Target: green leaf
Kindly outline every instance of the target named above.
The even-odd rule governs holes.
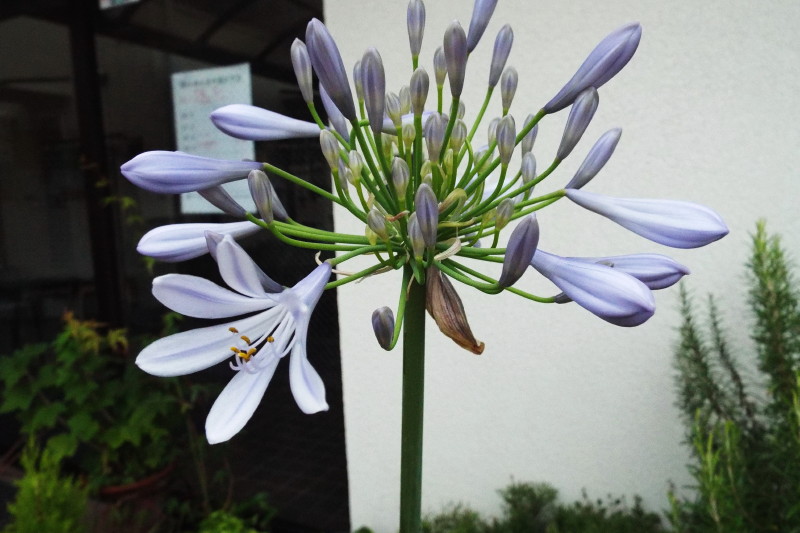
[[[77,449],[78,441],[74,434],[64,433],[50,438],[47,442],[46,449],[53,454],[55,458],[59,461],[64,458],[73,456]]]
[[[35,395],[35,391],[27,384],[20,382],[17,386],[6,389],[4,401],[0,405],[0,413],[13,412],[17,411],[23,413],[28,410]]]
[[[73,434],[74,434],[82,441],[87,441],[91,439],[96,435],[100,428],[99,425],[88,412],[83,411],[77,413],[68,419],[67,424]]]
[[[66,406],[62,403],[54,403],[44,406],[36,411],[31,418],[23,426],[29,433],[33,433],[40,429],[48,429],[54,427],[59,416],[66,410]]]

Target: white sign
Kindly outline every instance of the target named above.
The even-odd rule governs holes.
[[[177,150],[197,155],[222,159],[239,160],[255,158],[254,143],[229,137],[217,129],[209,119],[210,113],[220,107],[230,104],[252,104],[252,88],[249,64],[245,63],[237,65],[177,73],[172,75],[172,87],[176,142]],[[183,213],[218,213],[217,208],[213,207],[197,193],[181,194],[181,209]],[[252,203],[246,181],[242,180],[224,186],[226,189],[245,209],[249,209]]]

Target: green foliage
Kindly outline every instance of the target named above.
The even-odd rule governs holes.
[[[600,500],[590,501],[584,492],[584,500],[568,505],[559,502],[557,490],[545,483],[513,483],[499,492],[503,500],[502,514],[500,518],[485,520],[476,512],[461,504],[451,505],[438,514],[426,516],[423,522],[423,533],[654,533],[663,532],[659,515],[645,511],[638,496],[633,507],[629,507],[623,498],[608,497],[606,501]]]
[[[758,370],[761,375],[749,379],[730,350],[722,323],[721,313],[713,297],[709,297],[707,322],[704,329],[699,323],[690,297],[682,287],[681,294],[683,320],[676,355],[678,402],[686,429],[686,441],[692,453],[690,472],[696,483],[696,496],[692,499],[678,497],[675,490],[670,491],[672,525],[679,532],[706,532],[745,533],[800,531],[800,407],[798,379],[800,350],[800,295],[791,271],[791,266],[777,236],[768,236],[763,222],[759,222],[753,236],[751,257],[748,263],[749,304],[753,317],[752,335],[755,345],[755,355],[747,369]]]
[[[3,390],[0,412],[14,413],[21,424],[22,433],[46,443],[46,450],[58,459],[71,458],[88,477],[92,489],[112,483],[122,483],[137,480],[168,464],[174,456],[176,450],[169,437],[179,409],[171,389],[176,386],[173,381],[155,380],[140,371],[126,358],[129,343],[124,330],[105,330],[98,322],[78,320],[67,313],[63,330],[52,343],[26,346],[12,354],[0,358],[0,380]]]
[[[74,479],[62,476],[60,470],[60,460],[56,454],[47,449],[40,451],[32,438],[24,451],[21,458],[24,476],[14,483],[18,489],[15,501],[8,505],[8,511],[12,518],[11,522],[4,528],[2,533],[79,533],[88,531],[85,516],[87,505],[87,488],[82,486]]]
[[[224,510],[219,510],[213,512],[201,522],[198,533],[262,533],[247,526],[244,520]]]

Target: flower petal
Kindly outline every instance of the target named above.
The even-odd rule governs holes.
[[[262,311],[275,305],[271,300],[243,296],[220,286],[204,278],[189,275],[177,274],[168,274],[154,278],[152,291],[155,298],[169,308],[184,315],[200,318],[213,319],[237,316],[257,311]]]
[[[305,323],[298,323],[295,333],[295,343],[291,351],[289,374],[291,391],[299,408],[306,414],[311,414],[322,411],[327,411],[329,407],[325,399],[325,387],[319,375],[309,362],[306,353],[307,320]]]
[[[574,301],[600,318],[618,326],[633,326],[640,325],[652,316],[655,310],[655,303],[651,291],[639,280],[623,272],[601,264],[561,257],[539,250],[534,254],[531,264],[536,270],[549,279]]]
[[[694,248],[706,245],[727,235],[729,230],[719,215],[711,209],[701,205],[688,202],[670,200],[617,198],[600,195],[580,190],[566,189],[566,195],[572,201],[585,208],[608,218],[635,233],[660,244],[677,248]]]
[[[157,193],[182,193],[196,191],[246,177],[250,170],[262,168],[262,163],[247,161],[231,161],[198,156],[182,152],[158,151],[150,151],[138,155],[120,167],[121,172],[129,181],[142,188]]]
[[[167,377],[190,374],[210,367],[232,356],[230,348],[237,343],[238,338],[229,328],[235,328],[240,334],[256,339],[262,331],[272,329],[279,319],[285,315],[279,307],[269,310],[238,321],[178,333],[160,339],[149,345],[137,356],[136,363],[143,371],[153,375]]]
[[[255,298],[264,298],[267,294],[262,283],[265,279],[271,282],[267,288],[270,292],[280,292],[271,289],[280,287],[277,283],[268,278],[235,240],[229,236],[225,236],[217,245],[216,252],[216,258],[222,278],[229,287],[242,294]]]
[[[688,268],[667,256],[659,254],[642,253],[617,256],[599,257],[592,258],[580,257],[569,258],[589,262],[606,264],[617,270],[624,272],[640,280],[652,290],[656,290],[666,288],[676,283],[685,275],[691,273]]]
[[[259,141],[268,140],[276,140],[307,137],[311,138],[319,136],[319,128],[315,123],[299,120],[255,106],[242,104],[232,104],[217,109],[211,113],[210,118],[216,127],[228,135],[239,139]]]
[[[174,224],[158,227],[151,230],[142,237],[137,246],[137,250],[140,254],[158,259],[167,262],[178,262],[198,257],[209,252],[205,235],[205,231],[211,231],[219,234],[237,237],[245,236],[260,231],[260,227],[248,221],[228,223],[200,223]]]
[[[245,370],[238,371],[221,393],[213,405],[207,417],[205,427],[207,439],[210,445],[227,441],[239,432],[251,418],[259,404],[273,376],[278,363],[280,359],[274,356],[271,361],[257,372],[249,372]]]

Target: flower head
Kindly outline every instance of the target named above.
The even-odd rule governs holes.
[[[206,434],[210,443],[224,442],[241,430],[252,416],[264,393],[281,358],[290,353],[290,385],[295,400],[302,411],[308,414],[328,410],[324,386],[319,376],[307,360],[306,337],[310,316],[330,276],[331,266],[325,262],[294,287],[276,292],[279,286],[264,274],[232,237],[227,235],[214,242],[216,258],[222,278],[232,291],[203,278],[179,274],[170,274],[156,278],[153,284],[153,294],[162,303],[174,311],[193,317],[213,319],[256,313],[232,322],[179,333],[160,339],[144,349],[137,358],[136,364],[148,373],[160,376],[174,376],[188,374],[207,368],[233,356],[231,367],[236,373],[215,402],[206,421]]]

